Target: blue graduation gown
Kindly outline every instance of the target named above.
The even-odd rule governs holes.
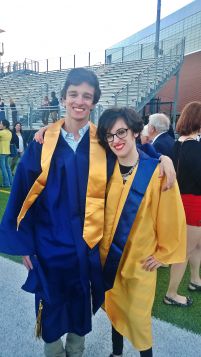
[[[42,337],[47,342],[53,342],[67,332],[72,332],[83,336],[91,330],[91,296],[92,294],[93,312],[96,312],[103,302],[104,298],[104,291],[102,277],[102,271],[98,247],[90,249],[82,237],[84,221],[86,195],[89,166],[89,132],[87,132],[79,144],[75,153],[60,135],[51,163],[50,169],[45,189],[42,192],[21,222],[18,231],[16,231],[16,220],[23,202],[30,188],[41,171],[40,163],[41,151],[41,146],[33,141],[19,163],[9,200],[0,228],[0,251],[8,254],[19,255],[31,255],[35,267],[34,271],[30,271],[29,276],[24,288],[34,293],[36,297],[36,311],[38,311],[39,300],[43,299],[42,324]],[[33,256],[37,255],[37,261]]]
[[[41,172],[40,160],[42,146],[36,142],[32,142],[19,163],[6,210],[0,226],[0,251],[7,254],[18,255],[31,255],[34,268],[29,273],[27,281],[23,287],[27,291],[35,293],[36,301],[36,313],[38,310],[39,300],[43,299],[42,326],[42,337],[47,342],[53,342],[67,332],[73,332],[83,336],[91,330],[91,294],[94,314],[104,301],[104,287],[98,247],[90,249],[82,238],[85,213],[85,205],[89,166],[89,130],[79,144],[75,154],[61,135],[52,158],[46,186],[35,202],[27,212],[25,218],[21,221],[18,232],[16,228],[17,224],[17,217],[27,194],[29,190]],[[116,157],[111,153],[108,157],[108,180],[112,174]],[[33,258],[36,254],[37,259]]]

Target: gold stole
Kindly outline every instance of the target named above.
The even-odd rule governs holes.
[[[64,123],[64,119],[61,119],[47,129],[45,133],[44,142],[42,149],[41,158],[41,167],[42,171],[32,186],[26,197],[19,214],[17,218],[17,229],[18,231],[19,227],[21,221],[25,216],[28,210],[32,205],[43,190],[45,187],[49,171],[52,156],[54,152],[59,136],[61,128]]]
[[[83,234],[84,239],[91,249],[101,240],[103,236],[104,222],[104,216],[105,200],[107,177],[107,166],[106,155],[105,151],[99,144],[96,135],[96,128],[94,124],[90,124],[90,149],[89,168],[89,172],[87,190],[86,198],[85,215],[84,229]]]
[[[96,128],[94,124],[90,123],[90,139],[89,162],[89,172],[87,190],[86,198],[85,217],[83,236],[89,247],[92,248],[100,241],[103,235],[104,218],[105,195],[107,176],[107,166],[105,150],[100,146],[96,137]],[[49,171],[51,161],[59,136],[61,128],[65,122],[63,118],[52,125],[47,129],[45,134],[41,157],[41,165],[42,171],[41,173],[32,186],[26,197],[19,214],[17,218],[17,229],[18,229],[21,221],[25,216],[27,211],[32,205],[43,190],[45,188]]]

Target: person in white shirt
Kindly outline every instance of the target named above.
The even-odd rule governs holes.
[[[11,143],[15,145],[16,145],[17,151],[17,155],[14,157],[12,157],[11,164],[11,169],[13,176],[17,165],[25,150],[26,145],[22,129],[22,126],[20,122],[16,122],[12,132],[12,138]]]

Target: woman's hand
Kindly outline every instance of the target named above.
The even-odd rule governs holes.
[[[45,143],[44,142],[44,135],[48,127],[49,126],[45,126],[45,127],[40,128],[35,134],[33,139],[37,142],[41,144]]]
[[[28,270],[33,269],[33,266],[30,259],[30,256],[23,256],[22,259],[23,263],[27,269]]]
[[[151,271],[150,272],[155,270],[159,268],[159,267],[163,265],[163,264],[156,260],[154,256],[150,256],[146,258],[142,263],[142,268],[147,271]]]
[[[160,159],[161,162],[159,166],[160,170],[159,178],[166,176],[166,180],[162,187],[162,191],[165,191],[169,189],[174,185],[176,178],[176,173],[173,164],[172,160],[167,156],[161,154]]]

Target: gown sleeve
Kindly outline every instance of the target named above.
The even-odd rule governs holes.
[[[25,217],[22,221],[17,232],[17,217],[28,192],[41,171],[40,160],[42,146],[36,142],[32,142],[26,151],[19,163],[17,168],[7,206],[0,225],[0,252],[13,255],[30,255],[35,254],[34,239],[34,216],[35,212],[34,205],[29,209]]]
[[[148,143],[144,144],[138,144],[137,147],[149,156],[153,158],[159,159],[161,155],[161,153],[158,153],[153,145],[152,145]]]
[[[158,203],[156,223],[157,243],[157,247],[154,256],[158,261],[165,264],[180,263],[186,261],[186,223],[185,214],[177,182],[171,189],[164,192],[160,191],[159,203]]]

